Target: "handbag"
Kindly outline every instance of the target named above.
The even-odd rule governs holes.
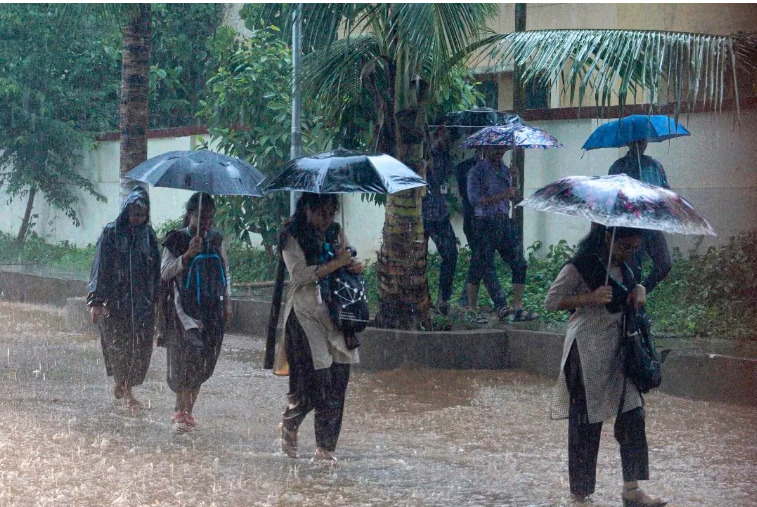
[[[636,385],[642,394],[660,386],[662,381],[661,368],[661,359],[655,347],[653,336],[651,332],[651,322],[645,311],[632,309],[631,305],[627,305],[624,314],[624,325],[622,339],[622,344],[624,355],[623,365],[626,377]]]

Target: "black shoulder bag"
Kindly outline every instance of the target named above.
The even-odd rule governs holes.
[[[653,336],[651,332],[651,323],[649,318],[643,310],[635,310],[628,304],[624,312],[622,344],[624,355],[624,369],[626,375],[639,389],[643,393],[660,386],[662,381],[661,370],[661,361],[654,344]]]

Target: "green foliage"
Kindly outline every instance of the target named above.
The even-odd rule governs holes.
[[[22,4],[8,5],[0,10],[0,89],[0,184],[11,200],[41,192],[48,203],[61,211],[78,226],[79,220],[72,206],[78,199],[77,189],[81,189],[99,200],[105,199],[81,171],[84,150],[92,146],[93,137],[88,133],[103,125],[108,110],[99,103],[113,91],[101,86],[101,77],[112,72],[109,55],[92,41],[71,37],[52,23],[50,8],[44,5]],[[89,28],[97,34],[95,26]]]
[[[211,136],[208,146],[251,162],[267,175],[272,175],[289,159],[291,118],[291,54],[285,43],[271,30],[257,30],[247,39],[238,38],[228,27],[220,27],[208,46],[216,73],[207,82],[206,98],[202,102],[202,109],[198,116],[208,125]],[[264,198],[217,197],[217,221],[241,240],[250,244],[250,233],[261,234],[264,245],[274,245],[280,224],[289,213],[289,196],[284,193],[275,193]],[[310,153],[322,151],[328,139],[318,118],[306,115],[302,126],[304,151]]]
[[[731,238],[728,244],[717,247],[710,247],[703,255],[694,250],[690,251],[688,259],[683,259],[679,251],[675,251],[673,268],[668,276],[652,293],[649,299],[650,313],[655,319],[660,330],[673,334],[694,334],[719,338],[744,339],[757,339],[757,253],[757,231],[752,230]]]
[[[2,263],[38,264],[43,266],[54,267],[70,271],[86,272],[91,268],[95,249],[94,245],[89,245],[83,249],[74,247],[66,241],[62,241],[54,245],[49,243],[34,233],[30,234],[22,246],[18,249],[14,244],[14,239],[8,234],[0,232],[0,250],[3,254]]]
[[[208,40],[222,23],[224,14],[224,4],[212,3],[182,3],[178,4],[152,4],[151,54],[149,120],[150,128],[158,128],[187,126],[194,122],[209,73],[215,70],[210,64],[211,57],[207,45]]]

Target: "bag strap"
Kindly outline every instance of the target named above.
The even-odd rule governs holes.
[[[273,292],[267,334],[264,361],[264,369],[274,369],[275,349],[277,326],[280,314],[285,272],[286,268],[283,258],[283,254],[280,254],[276,272],[274,288]]]

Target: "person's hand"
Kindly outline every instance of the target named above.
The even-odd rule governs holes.
[[[103,308],[98,306],[92,306],[94,307],[90,307],[90,311],[92,322],[95,324],[97,324],[103,312]]]
[[[193,236],[189,243],[189,247],[185,255],[187,256],[185,260],[190,260],[200,253],[202,249],[203,238],[199,236]]]
[[[352,259],[351,252],[345,248],[333,259],[336,261],[338,267],[344,267],[348,266],[352,263]]]
[[[644,286],[640,284],[638,284],[631,293],[629,299],[633,306],[637,310],[643,308],[646,302],[646,290]]]
[[[593,304],[600,305],[609,303],[612,299],[612,287],[608,285],[604,285],[599,287],[590,293],[589,293],[587,301],[589,304]]]
[[[363,272],[364,268],[364,264],[362,262],[355,260],[357,259],[352,258],[351,263],[347,266],[347,270],[352,273],[359,274]]]
[[[232,303],[230,298],[227,298],[225,302],[225,317],[227,322],[231,321],[231,320],[233,316]]]

